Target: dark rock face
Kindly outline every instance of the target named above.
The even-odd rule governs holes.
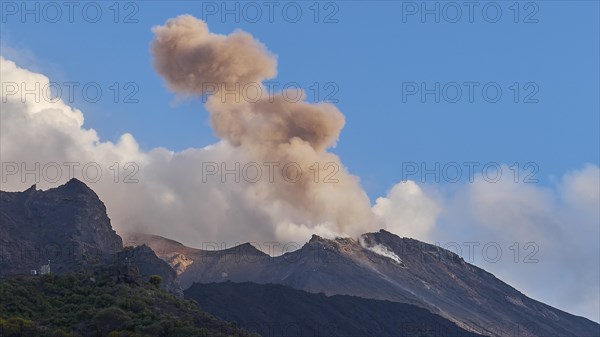
[[[41,265],[46,265],[50,259],[51,273],[58,273],[76,270],[107,261],[117,252],[122,250],[122,240],[112,228],[103,203],[93,191],[82,182],[72,179],[64,185],[46,191],[36,190],[35,185],[23,192],[0,192],[0,275],[27,274],[33,269],[40,270]]]
[[[227,320],[235,321],[242,327],[265,336],[279,337],[302,336],[352,337],[371,336],[385,337],[400,336],[433,336],[437,337],[456,336],[481,336],[462,329],[455,324],[425,309],[412,305],[394,302],[360,298],[355,296],[315,294],[280,285],[268,284],[222,282],[206,284],[197,283],[185,291],[185,297],[196,300],[200,307]]]
[[[164,261],[157,257],[157,256],[151,248],[145,245],[142,245],[137,247],[123,250],[117,254],[118,263],[123,266],[130,267],[134,267],[138,269],[140,274],[144,276],[146,282],[150,275],[159,275],[162,280],[162,288],[172,293],[183,296],[183,292],[176,279],[177,275],[175,271]]]
[[[439,247],[408,238],[402,238],[383,230],[376,233],[367,233],[358,240],[343,238],[329,240],[315,236],[299,250],[272,258],[248,244],[221,251],[188,250],[185,255],[194,261],[178,276],[183,289],[189,288],[194,282],[206,283],[219,282],[252,282],[262,284],[275,283],[314,293],[323,293],[327,295],[350,295],[417,305],[443,317],[470,331],[493,336],[600,336],[600,325],[584,318],[572,315],[529,298],[487,272],[466,262],[457,255]]]

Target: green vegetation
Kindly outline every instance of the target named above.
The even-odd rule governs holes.
[[[109,269],[100,271],[59,275],[45,275],[41,277],[19,277],[0,280],[0,336],[6,337],[27,336],[71,337],[147,337],[246,336],[255,336],[238,328],[235,324],[226,322],[200,310],[195,302],[179,298],[160,289],[161,277],[150,277],[151,282],[144,282],[139,275],[132,275],[130,270],[125,274]]]
[[[149,278],[149,283],[153,284],[156,288],[160,288],[161,284],[162,284],[162,280],[161,276],[157,275],[151,275]]]

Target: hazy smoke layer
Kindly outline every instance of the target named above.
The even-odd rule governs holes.
[[[304,102],[304,92],[269,95],[261,95],[255,100],[240,99],[235,93],[222,95],[221,91],[239,90],[250,83],[260,92],[268,91],[260,81],[273,77],[276,72],[276,60],[261,44],[246,33],[238,31],[226,36],[209,33],[206,23],[186,14],[167,21],[166,25],[154,28],[155,38],[152,47],[156,69],[165,79],[172,90],[180,94],[209,95],[206,107],[211,114],[211,123],[217,135],[248,155],[251,160],[261,163],[276,163],[282,166],[293,162],[295,168],[281,172],[287,179],[276,179],[272,182],[263,180],[249,186],[255,196],[253,202],[270,213],[276,223],[312,227],[325,224],[332,233],[356,235],[375,228],[368,198],[358,183],[358,179],[347,172],[336,155],[326,152],[327,148],[334,145],[345,122],[344,115],[332,104],[312,104]],[[335,170],[334,178],[325,180]],[[303,98],[290,100],[290,96]]]

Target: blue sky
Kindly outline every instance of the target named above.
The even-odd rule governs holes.
[[[543,184],[573,168],[599,161],[598,1],[558,1],[536,2],[536,7],[527,7],[527,2],[520,2],[518,24],[512,3],[495,3],[503,10],[498,22],[493,23],[495,7],[489,8],[487,16],[476,6],[470,24],[466,5],[460,1],[463,16],[453,24],[454,9],[440,4],[440,22],[436,24],[434,15],[410,15],[412,2],[339,2],[327,8],[321,2],[318,23],[314,22],[313,3],[299,3],[303,13],[298,22],[292,23],[277,6],[274,11],[273,22],[269,22],[268,8],[261,5],[262,16],[257,23],[249,22],[254,16],[251,8],[240,7],[239,23],[232,14],[221,19],[221,7],[215,15],[201,2],[164,2],[153,1],[120,8],[118,23],[113,23],[115,12],[105,3],[98,23],[88,23],[82,12],[75,8],[72,24],[65,6],[58,23],[52,23],[53,9],[41,7],[39,24],[31,14],[21,21],[20,12],[2,17],[2,53],[15,59],[18,64],[46,74],[56,81],[98,82],[103,90],[103,97],[96,103],[85,102],[80,89],[75,91],[75,106],[85,111],[85,126],[97,129],[102,140],[114,140],[124,132],[131,132],[145,150],[160,146],[175,150],[204,146],[215,141],[200,100],[177,102],[152,68],[149,45],[152,38],[151,27],[165,22],[168,18],[184,13],[206,18],[212,31],[227,34],[238,28],[248,31],[264,43],[279,59],[277,82],[297,82],[306,89],[310,100],[315,100],[314,88],[319,87],[321,98],[337,89],[333,98],[348,120],[335,151],[352,172],[360,177],[371,198],[381,195],[402,176],[402,162],[424,162],[432,168],[435,163],[462,162],[536,163],[539,168],[536,178]],[[462,96],[457,103],[447,102],[442,95],[438,104],[432,94],[422,103],[419,94],[401,98],[405,82],[425,83],[428,88],[454,82],[462,87]],[[109,85],[120,82],[122,93],[131,93],[134,87],[122,88],[125,83],[134,82],[139,90],[133,97],[140,102],[113,104]],[[502,95],[497,103],[487,103],[479,90],[488,82],[501,86]],[[478,82],[472,103],[468,101],[468,88],[463,82]],[[514,102],[514,82],[520,85],[518,103]],[[536,103],[522,102],[535,90]],[[126,15],[134,12],[135,23],[124,23]],[[322,22],[335,11],[332,24]],[[437,2],[426,2],[433,9]],[[448,91],[450,101],[455,93]]]

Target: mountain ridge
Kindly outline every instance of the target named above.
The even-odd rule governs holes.
[[[463,328],[473,332],[498,336],[517,332],[523,336],[600,336],[600,325],[585,318],[573,315],[531,299],[513,287],[503,282],[490,273],[465,261],[458,255],[440,247],[409,238],[403,238],[384,230],[363,234],[359,239],[345,238],[328,239],[315,235],[298,250],[274,257],[266,255],[256,259],[243,256],[231,256],[241,245],[221,251],[194,250],[194,255],[187,256],[194,260],[179,276],[182,288],[189,289],[193,283],[236,282],[251,282],[259,284],[279,284],[313,293],[323,293],[327,295],[345,295],[417,305],[450,320]],[[378,246],[383,252],[373,248]]]

